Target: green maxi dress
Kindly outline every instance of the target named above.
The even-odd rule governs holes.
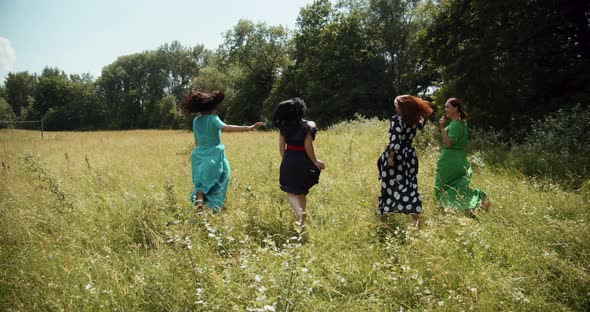
[[[487,194],[481,190],[469,188],[470,181],[472,176],[472,170],[465,153],[465,146],[468,141],[468,137],[469,133],[467,125],[454,119],[445,129],[452,143],[451,147],[447,148],[444,143],[437,165],[435,184],[434,190],[436,199],[439,204],[445,206],[449,206],[461,210],[465,210],[477,208]]]
[[[193,121],[193,131],[195,140],[198,144],[191,153],[192,178],[194,189],[191,195],[190,199],[194,206],[198,191],[202,191],[208,208],[212,209],[214,214],[219,212],[224,205],[230,174],[230,168],[229,163],[225,157],[224,146],[221,142],[221,130],[225,123],[215,114],[197,116]]]

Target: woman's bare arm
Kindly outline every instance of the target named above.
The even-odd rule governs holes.
[[[284,158],[285,149],[286,145],[285,137],[283,135],[279,135],[279,150],[281,158]]]
[[[260,122],[256,122],[255,124],[248,126],[224,125],[221,129],[224,132],[239,132],[252,131],[259,127],[263,125],[265,123]]]
[[[313,141],[311,133],[307,133],[304,143],[305,150],[307,154],[310,159],[318,169],[323,170],[325,167],[324,163],[320,160],[317,159],[315,153],[313,145]]]

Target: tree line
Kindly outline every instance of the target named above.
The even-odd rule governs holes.
[[[470,124],[480,127],[491,127],[514,135],[528,127],[530,119],[538,119],[562,108],[577,105],[587,108],[590,97],[590,4],[585,1],[538,0],[534,1],[442,0],[345,0],[334,3],[328,0],[317,0],[301,9],[294,30],[241,19],[225,33],[222,45],[216,50],[205,49],[203,45],[184,46],[178,42],[167,43],[155,50],[122,56],[104,68],[96,79],[88,75],[69,75],[56,68],[47,68],[39,75],[26,72],[9,73],[0,89],[0,120],[44,120],[47,128],[53,130],[135,129],[146,128],[186,128],[191,122],[179,113],[176,105],[188,89],[221,90],[227,95],[218,113],[227,122],[240,124],[269,119],[280,100],[298,96],[304,98],[309,108],[309,116],[324,126],[360,115],[383,118],[392,115],[392,100],[398,94],[413,94],[429,99],[440,108],[448,96],[462,98],[470,114]]]

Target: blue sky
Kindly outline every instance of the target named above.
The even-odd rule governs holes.
[[[223,41],[222,34],[233,27],[239,19],[246,19],[271,25],[283,25],[293,30],[300,8],[313,2],[313,0],[169,0],[165,1],[147,0],[77,0],[0,0],[0,85],[8,72],[26,71],[40,73],[45,66],[57,67],[69,74],[78,74],[89,73],[95,77],[99,76],[103,67],[113,62],[120,56],[155,49],[162,44],[176,40],[187,46],[203,44],[210,49],[216,49]]]

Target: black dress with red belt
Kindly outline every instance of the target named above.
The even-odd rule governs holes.
[[[280,175],[279,179],[281,189],[286,192],[298,195],[306,195],[311,187],[319,182],[320,171],[310,159],[305,151],[304,144],[307,133],[311,133],[313,139],[315,139],[315,135],[318,129],[309,125],[308,121],[304,120],[293,125],[282,127],[280,133],[285,139],[287,146],[280,167]]]

